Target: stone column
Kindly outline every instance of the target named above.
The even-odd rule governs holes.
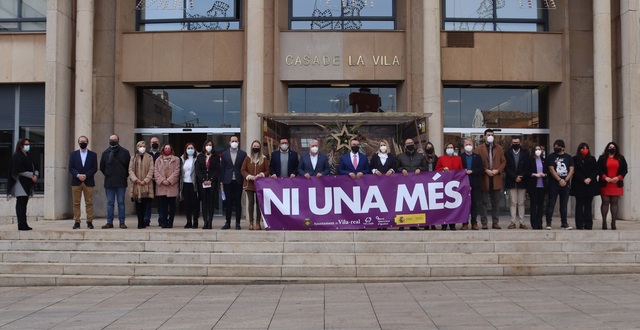
[[[81,135],[91,137],[92,131],[93,97],[93,42],[94,20],[94,0],[81,0],[77,2],[76,47],[76,53],[75,66],[76,70],[75,85],[75,139]]]
[[[612,139],[612,131],[613,127],[612,120],[613,115],[612,82],[611,21],[611,5],[609,0],[593,0],[593,28],[594,50],[594,116],[595,120],[594,125],[594,137],[595,145],[591,148],[595,151],[605,147],[603,146]]]
[[[73,2],[66,0],[47,0],[46,58],[45,63],[46,68],[45,81],[46,86],[45,97],[45,167],[44,218],[50,220],[63,218],[70,212],[70,195],[69,176],[67,167],[68,162],[70,131],[70,99],[73,75],[72,69],[73,29]]]
[[[256,140],[262,140],[262,128],[260,124],[260,119],[256,114],[262,112],[264,101],[264,75],[265,69],[264,28],[265,0],[251,1],[251,5],[247,6],[246,35],[246,73],[243,92],[245,104],[245,123],[242,131],[244,142],[241,142],[247,152],[250,148],[251,141]]]
[[[424,105],[423,110],[425,114],[432,113],[431,117],[428,120],[428,133],[429,139],[434,145],[437,151],[443,148],[443,121],[441,69],[440,23],[441,14],[440,1],[424,1],[423,6],[423,30],[424,63],[423,66],[423,91]]]
[[[640,187],[635,185],[635,181],[640,180],[640,165],[638,161],[640,152],[637,147],[637,141],[640,141],[640,132],[637,128],[640,124],[640,93],[640,60],[638,56],[640,49],[640,36],[638,32],[640,28],[640,4],[638,0],[621,0],[620,5],[620,41],[620,55],[621,61],[618,96],[620,100],[616,116],[614,140],[619,144],[622,152],[625,156],[629,166],[627,175],[625,179],[625,195],[621,199],[621,207],[619,211],[619,218],[627,220],[640,220],[640,206],[634,198],[640,193]],[[597,48],[607,47],[604,45],[597,45]],[[604,144],[597,146],[604,149]],[[596,116],[596,121],[600,119]]]

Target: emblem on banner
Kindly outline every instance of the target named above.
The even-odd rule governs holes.
[[[397,225],[407,225],[426,224],[426,214],[422,213],[423,214],[414,214],[396,215],[394,220]]]

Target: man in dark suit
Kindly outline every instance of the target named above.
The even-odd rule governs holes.
[[[241,174],[241,167],[248,154],[244,151],[239,149],[239,140],[237,136],[231,136],[230,141],[230,148],[224,151],[221,156],[220,177],[220,188],[223,190],[226,215],[226,220],[225,224],[222,228],[223,230],[230,229],[231,214],[235,209],[236,217],[236,230],[240,230],[241,210],[242,212],[241,202],[243,187],[243,178]]]
[[[361,178],[365,174],[370,174],[370,169],[368,160],[365,155],[360,153],[360,142],[356,139],[351,139],[350,144],[351,152],[343,155],[340,159],[338,170],[338,174],[343,175],[349,175],[353,179],[357,178]]]
[[[283,177],[288,177],[292,178],[296,176],[297,170],[299,165],[299,161],[298,154],[294,151],[289,149],[289,142],[287,138],[281,138],[279,150],[272,152],[270,162],[270,171],[272,178]]]
[[[124,198],[128,182],[128,166],[131,157],[129,151],[119,145],[119,138],[116,134],[109,136],[109,146],[102,154],[99,167],[100,171],[104,174],[104,187],[107,200],[107,223],[101,227],[104,229],[114,228],[113,222],[114,218],[114,208],[116,202],[118,206],[118,210],[119,228],[123,229],[127,228],[125,221],[126,220]]]
[[[479,205],[482,200],[481,185],[481,178],[484,172],[484,166],[481,158],[478,154],[474,152],[474,144],[472,138],[466,138],[464,141],[464,151],[461,155],[463,167],[468,175],[471,191],[471,218],[472,230],[478,230],[477,218]],[[468,230],[468,221],[462,225],[462,230]]]
[[[87,227],[93,230],[93,211],[92,194],[95,183],[94,176],[98,170],[97,155],[95,152],[88,150],[89,139],[85,136],[80,136],[78,139],[79,149],[71,153],[68,168],[72,177],[71,181],[72,189],[73,211],[75,222],[72,229],[79,229],[81,224],[80,218],[81,214],[81,209],[80,205],[82,196],[84,195],[87,220]]]
[[[319,178],[330,173],[330,167],[327,156],[319,151],[319,144],[318,140],[314,140],[310,142],[310,152],[302,154],[299,165],[298,170],[298,175],[308,178],[315,176]]]

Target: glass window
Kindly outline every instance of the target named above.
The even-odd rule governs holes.
[[[548,16],[547,10],[555,9],[555,2],[550,0],[474,0],[443,0],[443,30],[468,31],[544,31],[548,30],[548,26],[547,22]]]
[[[187,30],[235,30],[240,29],[240,0],[200,0],[196,1],[190,0],[160,1],[146,0],[136,0],[138,12],[138,31],[164,31]]]
[[[6,193],[7,177],[10,161],[19,138],[28,138],[31,143],[30,155],[34,161],[37,169],[40,173],[36,186],[36,193],[44,193],[44,126],[45,88],[44,84],[29,84],[15,85],[0,85],[0,104],[4,105],[0,109],[0,192]]]
[[[548,108],[548,96],[546,87],[480,88],[452,87],[444,87],[444,124],[445,128],[453,127],[458,128],[548,128],[547,118]]]
[[[7,31],[13,32],[22,31],[46,31],[46,15],[47,7],[46,0],[6,0],[4,1],[0,1],[0,32]]]
[[[138,88],[137,128],[217,128],[240,127],[241,107],[241,89],[237,87],[229,88]]]
[[[395,86],[390,87],[306,87],[289,87],[288,92],[288,113],[350,113],[360,111],[372,112],[375,107],[382,112],[397,112],[397,102],[396,104],[397,92]],[[360,110],[354,110],[356,104],[361,104]],[[363,110],[366,106],[368,110]]]
[[[395,0],[324,0],[320,1],[298,0],[290,0],[290,21],[289,28],[292,30],[394,30],[396,27],[395,16]]]

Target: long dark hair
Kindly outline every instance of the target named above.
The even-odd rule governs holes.
[[[207,153],[206,148],[207,144],[211,143],[212,147],[211,153],[209,154],[213,154],[215,151],[215,146],[212,140],[206,140],[203,145],[202,150],[202,152],[206,154]]]
[[[30,140],[26,138],[22,138],[20,139],[19,139],[16,145],[15,152],[21,151],[25,144],[25,142],[29,141],[30,143]]]
[[[589,151],[587,155],[583,157],[589,156],[591,155],[590,150],[590,148],[588,144],[584,142],[582,144],[581,142],[577,148],[576,155],[576,156],[581,157],[582,157],[581,150],[586,147]]]
[[[188,158],[187,150],[188,146],[192,146],[194,148],[195,152],[193,156],[195,158],[197,155],[197,150],[195,150],[195,146],[194,143],[190,142],[189,142],[185,144],[183,155],[183,159],[185,160],[189,159]]]
[[[616,142],[610,141],[612,142],[607,143],[604,150],[602,155],[608,155],[608,149],[609,145],[614,145],[616,151],[612,157],[618,160],[624,157],[620,152],[620,149]]]

